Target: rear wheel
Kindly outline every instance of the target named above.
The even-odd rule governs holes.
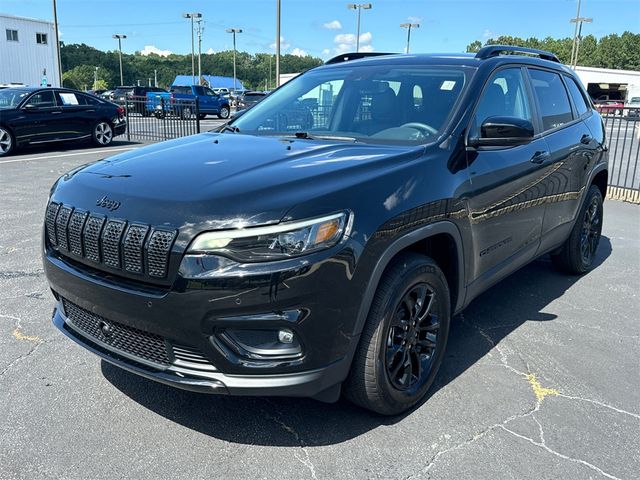
[[[346,396],[353,402],[363,407],[384,415],[393,415],[401,413],[412,407],[424,397],[433,382],[443,358],[448,336],[450,317],[450,301],[448,285],[442,271],[432,259],[415,253],[407,253],[398,258],[386,271],[376,292],[345,387]]]
[[[15,142],[13,136],[9,130],[4,127],[0,127],[0,157],[8,155],[12,152],[15,146]]]
[[[184,120],[192,119],[193,113],[190,107],[185,107],[181,110],[180,115],[180,117]]]
[[[219,118],[222,119],[228,119],[230,115],[230,110],[228,106],[222,106],[218,115]]]
[[[553,263],[562,271],[572,274],[583,274],[591,269],[600,240],[603,220],[603,201],[601,192],[597,186],[592,185],[589,189],[570,235],[563,245],[560,251],[552,256]]]
[[[93,127],[93,133],[92,137],[95,144],[102,146],[106,146],[110,144],[113,139],[113,130],[111,126],[108,122],[104,121],[100,121]]]

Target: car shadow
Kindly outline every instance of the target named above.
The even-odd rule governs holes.
[[[327,404],[304,398],[262,398],[219,396],[184,391],[145,379],[102,361],[101,367],[104,377],[115,387],[140,405],[176,423],[217,439],[240,444],[283,446],[320,446],[340,443],[361,435],[382,425],[391,425],[401,420],[421,405],[406,414],[394,417],[384,417],[359,408],[343,399],[334,404]],[[504,280],[483,294],[453,320],[445,359],[438,375],[424,403],[436,392],[450,383],[488,353],[492,347],[524,323],[532,321],[553,321],[557,316],[543,312],[548,305],[559,297],[582,277],[562,274],[554,269],[548,257],[542,257]],[[595,263],[595,269],[610,256],[612,249],[609,238],[602,236]]]

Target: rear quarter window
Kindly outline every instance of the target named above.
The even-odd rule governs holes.
[[[573,78],[565,76],[565,81],[570,94],[573,100],[577,112],[579,116],[581,116],[588,112],[590,109],[586,101],[582,92],[578,86]]]

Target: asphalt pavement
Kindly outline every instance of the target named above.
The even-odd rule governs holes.
[[[143,379],[109,365],[65,338],[50,324],[54,301],[44,278],[40,256],[41,227],[49,187],[59,175],[76,166],[138,145],[118,141],[108,148],[88,148],[53,151],[30,149],[0,160],[0,440],[0,479],[184,478],[235,479],[336,479],[340,478],[423,479],[533,478],[537,479],[638,478],[640,463],[640,206],[607,200],[603,236],[594,271],[582,277],[561,275],[543,258],[524,268],[483,295],[453,321],[445,362],[427,401],[406,415],[387,419],[364,411],[345,401],[330,405],[307,399],[222,397],[181,391]]]

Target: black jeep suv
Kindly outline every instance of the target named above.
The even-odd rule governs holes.
[[[190,390],[223,394],[309,396],[326,401],[336,401],[343,387],[351,401],[382,414],[397,414],[423,399],[443,359],[451,317],[489,287],[542,254],[550,253],[557,266],[575,275],[590,270],[600,237],[607,180],[607,155],[602,122],[577,78],[550,53],[493,45],[472,55],[343,55],[294,79],[218,131],[153,145],[83,166],[61,177],[52,188],[45,219],[44,268],[57,302],[52,321],[64,334],[109,362],[147,378]]]

